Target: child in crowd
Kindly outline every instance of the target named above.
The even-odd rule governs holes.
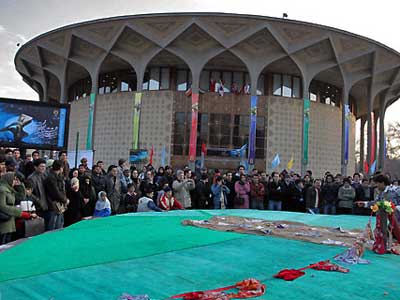
[[[106,192],[102,191],[98,193],[98,199],[96,203],[94,215],[94,217],[106,217],[111,215],[111,208],[110,201],[108,200]]]

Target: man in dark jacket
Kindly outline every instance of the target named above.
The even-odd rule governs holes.
[[[44,181],[44,185],[46,193],[47,200],[50,218],[47,230],[52,230],[62,228],[64,224],[64,212],[69,202],[66,196],[65,186],[63,174],[62,162],[58,160],[54,161],[51,169],[47,177]]]
[[[338,197],[338,192],[339,186],[334,182],[334,178],[333,175],[329,174],[326,176],[326,180],[321,189],[321,195],[323,200],[324,208],[324,214],[336,214],[336,208]]]
[[[121,185],[120,181],[118,177],[118,171],[117,166],[113,165],[109,167],[107,177],[106,175],[105,184],[106,184],[105,189],[106,192],[111,205],[111,208],[112,214],[116,214],[118,211],[121,200]]]
[[[319,179],[315,179],[314,182],[313,186],[308,188],[306,192],[306,210],[313,214],[319,214],[322,206],[321,187],[321,180]]]
[[[268,185],[268,210],[282,210],[282,200],[281,202],[282,197],[282,193],[281,189],[279,173],[278,172],[274,172],[270,175],[272,176],[272,180]]]
[[[97,196],[100,191],[105,191],[106,182],[105,180],[105,176],[103,175],[101,167],[99,165],[95,165],[94,167],[93,165],[92,180],[92,184],[95,190]]]
[[[196,209],[209,209],[213,207],[210,197],[211,189],[209,182],[209,179],[207,174],[202,174],[200,180],[196,183],[195,188],[195,195],[194,202],[193,204]]]
[[[28,177],[28,181],[32,187],[32,193],[36,196],[38,201],[35,204],[36,212],[39,216],[43,218],[45,222],[45,226],[47,229],[50,220],[50,216],[48,208],[46,193],[44,185],[46,166],[46,161],[39,158],[33,162],[34,167],[35,171]]]

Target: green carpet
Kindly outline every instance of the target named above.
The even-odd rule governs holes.
[[[250,277],[261,279],[267,284],[267,293],[259,299],[350,299],[386,299],[400,300],[400,283],[399,279],[400,257],[392,255],[377,255],[369,251],[364,258],[371,260],[371,264],[350,266],[351,271],[347,274],[307,270],[306,275],[292,282],[275,279],[271,276],[283,268],[298,268],[333,256],[343,251],[343,248],[283,239],[213,231],[199,228],[181,226],[180,221],[185,218],[202,219],[214,214],[237,215],[277,220],[281,219],[300,220],[311,225],[327,225],[354,228],[363,228],[368,218],[343,216],[343,222],[336,216],[315,216],[300,214],[243,211],[191,211],[156,214],[137,214],[133,216],[120,216],[80,223],[65,230],[36,237],[0,255],[1,274],[0,299],[64,300],[93,299],[99,300],[116,299],[123,293],[150,295],[152,299],[163,299],[172,295],[188,291],[210,289],[225,286]]]

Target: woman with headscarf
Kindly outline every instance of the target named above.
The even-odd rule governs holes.
[[[19,186],[24,190],[23,186],[21,184],[17,178],[14,172],[7,172],[1,177],[0,184],[0,211],[3,216],[9,216],[8,220],[3,219],[0,223],[0,244],[5,244],[11,241],[12,235],[16,230],[15,223],[15,218],[20,217],[26,219],[35,218],[37,214],[31,214],[27,212],[23,212],[19,207],[15,207],[15,202],[17,191],[13,188]]]
[[[81,179],[80,182],[80,191],[83,197],[82,214],[83,217],[88,217],[93,215],[96,202],[96,193],[94,187],[92,186],[92,182],[91,177],[85,174]]]
[[[67,188],[67,198],[68,198],[70,202],[69,201],[68,207],[64,214],[64,227],[66,227],[78,222],[82,219],[82,215],[81,210],[84,202],[83,197],[80,191],[80,187],[78,178],[74,177],[70,180],[70,184]]]
[[[95,206],[94,217],[106,217],[111,215],[111,205],[109,200],[108,200],[106,192],[102,191],[98,193],[98,199]]]

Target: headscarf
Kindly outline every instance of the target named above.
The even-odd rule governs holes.
[[[15,172],[6,172],[1,178],[2,181],[6,183],[11,187],[12,187],[15,176]]]
[[[98,199],[96,203],[95,210],[102,211],[100,210],[107,209],[105,208],[111,209],[111,206],[107,196],[105,201],[102,200],[101,196],[102,194],[106,194],[104,191],[100,191],[98,194]]]

